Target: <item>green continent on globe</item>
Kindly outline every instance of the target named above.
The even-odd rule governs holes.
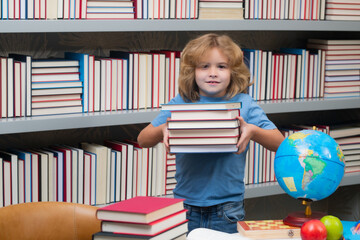
[[[307,155],[303,161],[303,162],[305,165],[304,170],[304,174],[302,184],[302,189],[306,190],[305,189],[308,184],[319,175],[323,173],[323,169],[325,168],[326,164],[326,162],[315,156],[313,156],[309,155],[308,157]]]

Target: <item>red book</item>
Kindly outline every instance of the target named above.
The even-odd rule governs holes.
[[[178,225],[163,232],[154,236],[147,236],[135,234],[124,234],[109,232],[103,232],[103,231],[95,233],[93,236],[93,240],[134,240],[138,239],[145,240],[165,240],[174,239],[178,240],[183,239],[185,240],[188,226],[187,222],[184,223],[179,225]]]
[[[162,218],[147,224],[130,223],[126,222],[107,221],[103,221],[101,226],[103,232],[113,232],[123,234],[129,234],[149,236],[153,236],[157,235],[178,225],[187,222],[186,218],[186,214],[187,210],[184,209],[178,212]]]
[[[183,203],[184,199],[167,198],[155,197],[151,197],[139,196],[103,207],[98,209],[96,214],[98,219],[102,220],[111,221],[123,221],[137,223],[148,223],[152,222],[169,215],[183,210]]]

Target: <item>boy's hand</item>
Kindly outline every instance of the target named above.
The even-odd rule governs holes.
[[[168,120],[171,118],[168,118],[166,124],[165,122],[162,126],[163,138],[163,142],[165,146],[167,154],[168,153],[170,152],[169,142],[168,139],[169,138],[168,125]]]
[[[237,144],[238,150],[236,154],[239,154],[245,151],[248,144],[251,138],[251,129],[253,125],[251,124],[246,123],[244,119],[242,117],[238,116],[237,119],[239,120],[240,128],[240,136]]]

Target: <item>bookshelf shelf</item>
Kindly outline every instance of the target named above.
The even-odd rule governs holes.
[[[189,39],[192,33],[201,32],[228,32],[246,34],[237,37],[249,39],[249,32],[270,34],[274,39],[285,40],[291,44],[298,45],[304,43],[303,36],[326,37],[337,32],[338,38],[358,38],[360,33],[360,26],[359,21],[324,21],[284,20],[2,20],[0,24],[0,36],[4,38],[2,42],[6,51],[20,50],[25,52],[29,50],[40,51],[40,56],[43,46],[32,46],[32,42],[27,46],[18,49],[19,45],[13,38],[26,40],[29,34],[44,41],[45,50],[62,52],[69,49],[80,51],[94,50],[98,53],[106,53],[104,38],[94,39],[94,44],[81,40],[72,39],[78,37],[68,33],[79,33],[87,38],[87,33],[94,33],[97,37],[103,33],[110,33],[111,37],[117,33],[143,33],[160,32],[154,37],[166,35],[172,36],[173,33],[180,32],[181,37],[175,36],[179,42]],[[150,123],[161,109],[149,109],[147,110],[135,110],[46,116],[34,117],[0,119],[0,135],[11,134],[33,133],[45,131],[50,131],[104,127]],[[267,114],[275,114],[324,111],[355,109],[359,110],[360,102],[360,97],[352,98],[324,99],[314,99],[276,100],[258,102]],[[245,198],[263,197],[285,193],[276,182],[251,185],[246,186]],[[151,40],[138,43],[129,42],[126,41],[109,46],[109,48],[119,47],[139,49],[153,46]],[[360,184],[360,173],[352,173],[344,176],[340,186]],[[273,46],[267,44],[273,40],[255,38],[248,41],[255,46],[263,44],[270,48]],[[163,47],[179,48],[180,43],[175,42]],[[300,41],[287,40],[285,35],[295,35],[290,37],[296,38]],[[58,39],[57,33],[64,35],[60,41],[54,39]],[[279,41],[281,45],[286,41]],[[54,38],[48,37],[51,33]],[[47,46],[47,41],[52,42]],[[168,43],[160,41],[160,44]]]
[[[151,122],[159,112],[159,109],[150,109],[146,110],[133,110],[110,112],[103,112],[76,114],[58,115],[33,117],[0,119],[0,134],[8,134],[43,131],[60,130],[79,128],[99,127],[108,126],[124,125],[146,123]],[[360,96],[359,98],[329,99],[298,99],[294,100],[262,101],[259,104],[267,114],[272,114],[288,112],[316,111],[323,110],[337,110],[358,108],[360,105]]]
[[[246,185],[245,195],[245,199],[275,195],[282,194],[286,194],[282,189],[277,182],[269,182],[271,183],[254,184],[250,185]],[[345,174],[339,186],[347,186],[351,185],[360,184],[360,173],[358,172],[356,173],[349,173]]]
[[[0,33],[28,33],[81,32],[136,32],[159,31],[163,32],[178,31],[315,31],[320,31],[357,32],[360,30],[358,21],[346,21],[345,25],[343,21],[309,21],[275,20],[21,20],[5,20],[0,22]]]
[[[360,104],[360,97],[352,98],[337,98],[329,99],[325,98],[307,99],[280,100],[260,101],[259,104],[264,110],[268,114],[290,112],[317,111],[332,110],[352,109],[359,108]]]

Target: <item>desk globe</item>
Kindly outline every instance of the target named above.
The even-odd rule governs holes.
[[[345,159],[340,147],[332,137],[322,132],[314,130],[303,130],[294,133],[287,137],[281,144],[276,152],[274,166],[276,178],[281,188],[289,195],[294,198],[301,200],[306,207],[304,212],[297,212],[291,213],[284,219],[284,223],[288,225],[300,227],[304,222],[314,218],[319,219],[326,214],[311,211],[311,202],[323,199],[334,193],[341,181],[344,174],[345,164]]]

